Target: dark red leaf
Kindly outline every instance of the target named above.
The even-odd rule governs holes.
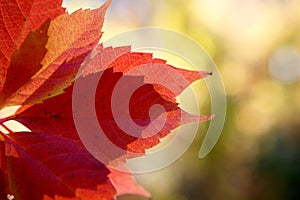
[[[8,194],[9,190],[8,188],[7,171],[7,165],[5,153],[5,144],[1,135],[2,140],[1,138],[0,143],[0,177],[0,199],[6,199],[6,195],[4,194]]]
[[[34,199],[36,200],[47,199],[107,199],[112,200],[116,192],[113,186],[107,177],[110,172],[107,168],[92,156],[86,149],[69,139],[49,134],[23,132],[25,133],[13,133],[5,137],[7,162],[8,164],[8,171],[10,182],[10,192],[14,195],[16,199]]]

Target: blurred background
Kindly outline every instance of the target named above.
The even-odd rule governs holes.
[[[295,200],[300,199],[300,57],[300,0],[294,0],[187,0],[114,0],[112,5],[106,17],[102,41],[122,32],[141,27],[158,27],[170,29],[184,34],[192,38],[205,48],[218,67],[223,78],[227,96],[227,115],[225,125],[220,139],[211,153],[204,159],[200,160],[197,155],[209,122],[201,124],[197,137],[187,152],[176,162],[170,166],[157,172],[148,174],[136,175],[137,181],[152,194],[154,200],[249,200],[253,199],[288,200]],[[77,0],[64,1],[70,12],[81,7],[97,7],[103,2],[96,0],[83,1]],[[209,102],[204,100],[200,106],[209,106]]]

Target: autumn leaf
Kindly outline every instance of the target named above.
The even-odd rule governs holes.
[[[150,194],[137,184],[128,170],[123,166],[125,159],[144,155],[146,150],[155,146],[174,129],[184,124],[210,120],[212,116],[192,115],[181,109],[176,102],[176,97],[193,82],[212,74],[205,72],[192,71],[176,68],[167,64],[165,60],[153,58],[152,54],[131,52],[130,47],[105,48],[99,43],[105,13],[111,2],[107,0],[100,8],[93,10],[79,10],[70,15],[61,8],[61,1],[24,0],[12,1],[1,0],[0,41],[1,68],[0,79],[0,110],[14,105],[21,106],[15,113],[0,120],[0,200],[11,194],[17,199],[33,199],[37,200],[56,199],[69,200],[74,199],[102,199],[113,200],[117,195],[134,194],[149,198]],[[27,127],[31,132],[15,132],[5,125],[9,121],[16,121]],[[78,130],[77,119],[86,127],[83,132]],[[97,132],[94,126],[88,126],[95,123],[100,126],[104,134]],[[136,86],[127,102],[125,97],[129,92],[131,86]],[[96,148],[92,154],[87,143],[95,144]],[[154,105],[160,105],[159,109],[150,112]],[[122,171],[115,170],[114,165],[119,165]],[[95,109],[95,116],[90,115]],[[123,130],[124,126],[130,130]]]
[[[0,102],[2,102],[7,98],[11,96],[16,90],[22,86],[38,71],[39,71],[42,66],[40,63],[45,54],[47,50],[45,46],[47,42],[48,38],[47,32],[48,30],[50,21],[48,20],[39,29],[34,32],[30,32],[19,49],[15,50],[11,58],[11,61],[6,76],[6,80],[5,84],[1,93]],[[26,73],[23,72],[26,71]]]
[[[73,141],[68,139],[49,134],[37,133],[33,132],[31,133],[13,133],[5,137],[6,147],[7,164],[9,169],[7,174],[10,178],[10,192],[14,195],[16,199],[111,199],[115,194],[115,190],[107,177],[110,172],[107,168],[87,152],[87,150]]]
[[[35,0],[29,1],[7,0],[1,0],[0,3],[1,16],[0,21],[0,74],[0,92],[4,86],[6,79],[7,75],[7,71],[11,62],[13,53],[18,49],[19,49],[30,32],[36,32],[40,27],[44,23],[49,19],[53,19],[55,18],[64,12],[64,10],[61,6],[62,0]],[[43,41],[42,37],[38,43]]]
[[[71,15],[64,13],[51,21],[47,33],[49,37],[45,46],[47,50],[46,54],[39,61],[42,65],[38,71],[31,77],[27,80],[22,82],[21,87],[6,99],[2,103],[2,107],[14,105],[25,104],[40,103],[43,99],[48,98],[62,92],[65,87],[69,86],[74,79],[77,71],[87,55],[88,55],[97,44],[102,34],[101,29],[103,22],[105,12],[111,1],[107,1],[103,6],[95,10],[79,10]],[[36,66],[36,63],[27,63],[26,66]],[[19,83],[18,79],[15,78],[11,81]],[[12,84],[7,82],[6,85],[10,85]],[[19,60],[19,58],[14,58]]]
[[[85,67],[92,69],[91,74],[88,74],[84,67],[85,76],[78,79],[82,86],[87,88],[81,90],[89,92],[91,83],[99,75],[93,72],[97,69],[91,67],[91,63],[96,63],[100,70],[98,73],[103,73],[98,85],[95,99],[95,104],[98,121],[107,137],[118,147],[128,152],[144,153],[144,150],[157,145],[160,141],[159,139],[164,137],[174,129],[183,123],[190,123],[208,120],[213,116],[198,116],[189,114],[179,108],[175,98],[173,92],[165,88],[156,90],[154,85],[148,83],[134,92],[131,98],[129,109],[131,114],[131,118],[138,124],[144,126],[148,125],[151,120],[148,112],[141,112],[144,110],[149,110],[152,105],[157,104],[164,106],[167,112],[167,120],[163,129],[159,132],[151,137],[145,138],[131,136],[119,128],[113,116],[111,108],[111,101],[112,93],[116,84],[120,78],[124,77],[122,72],[120,72],[120,66],[127,66],[127,68],[133,68],[145,64],[154,63],[163,63],[165,67],[175,69],[181,73],[186,75],[190,75],[190,83],[209,74],[204,72],[201,73],[178,69],[166,64],[164,60],[153,59],[151,54],[145,53],[134,53],[128,52],[128,47],[117,48],[115,54],[112,48],[108,48],[100,51]],[[14,118],[23,124],[31,130],[35,132],[42,132],[52,134],[58,134],[76,140],[80,142],[73,118],[74,111],[71,104],[72,100],[73,85],[65,89],[65,93],[49,99],[42,104],[37,104]],[[110,52],[110,55],[122,55],[112,60],[115,60],[110,64],[103,60],[106,50]],[[143,77],[140,73],[136,76],[128,76],[128,82],[143,82]],[[90,117],[88,111],[88,105],[84,105],[86,113],[79,118],[82,120],[95,120]],[[176,85],[182,92],[186,86],[186,82],[172,82],[172,86]],[[96,133],[86,133],[86,137],[95,140]],[[124,155],[113,152],[115,155],[110,160],[114,160]],[[172,94],[165,98],[159,93],[168,94]],[[81,94],[84,100],[84,94]],[[88,104],[86,101],[82,103]],[[100,50],[101,44],[98,48]]]

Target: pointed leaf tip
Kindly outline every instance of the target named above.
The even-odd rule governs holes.
[[[191,114],[181,109],[181,123],[184,124],[194,123],[208,121],[214,118],[215,116],[215,114],[207,115],[199,115]]]
[[[207,72],[208,75],[211,76],[213,75],[213,72]]]

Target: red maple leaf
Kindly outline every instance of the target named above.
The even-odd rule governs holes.
[[[208,75],[210,73],[184,70],[170,66],[163,60],[153,58],[151,54],[131,52],[130,47],[104,48],[98,43],[102,34],[101,30],[105,12],[111,1],[109,0],[100,8],[93,10],[79,10],[72,14],[65,13],[60,0],[11,0],[0,0],[1,17],[0,24],[0,109],[15,105],[21,106],[15,113],[0,120],[1,131],[0,140],[0,199],[7,199],[7,195],[13,195],[17,199],[34,200],[49,199],[114,199],[115,195],[134,194],[150,197],[148,193],[136,184],[129,172],[112,169],[110,164],[121,163],[127,158],[143,155],[146,150],[158,144],[170,131],[183,124],[212,119],[211,116],[198,116],[189,114],[179,108],[175,98],[191,83]],[[26,126],[31,132],[15,132],[6,127],[5,122],[15,120]],[[118,97],[125,97],[130,85],[138,86],[126,103],[118,101]],[[96,144],[100,157],[94,157],[86,147],[86,143]],[[92,123],[97,123],[103,130],[103,136],[93,129]],[[131,127],[130,123],[137,125],[138,129],[129,130],[130,134],[119,125]],[[87,126],[82,133],[78,130],[76,119]],[[103,147],[107,138],[118,150]],[[159,109],[152,113],[147,112],[157,103],[164,109]],[[121,106],[116,116],[111,103],[117,101],[116,107]],[[95,86],[93,99],[87,97],[92,94],[91,85]],[[95,110],[95,118],[90,117],[91,110]],[[75,97],[79,84],[81,94]],[[122,107],[128,107],[128,116]],[[74,106],[74,98],[80,100]],[[155,129],[163,121],[161,128]],[[156,119],[154,126],[149,125]],[[126,84],[119,85],[123,80]],[[78,107],[85,106],[83,110]]]

